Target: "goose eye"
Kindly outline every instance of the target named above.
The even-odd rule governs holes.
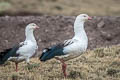
[[[32,25],[35,26],[35,24]]]
[[[85,15],[82,17],[87,17]]]

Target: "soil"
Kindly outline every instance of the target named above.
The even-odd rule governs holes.
[[[56,44],[65,40],[73,37],[74,33],[73,32],[73,26],[75,18],[75,16],[49,16],[46,15],[42,16],[10,16],[6,16],[0,17],[0,51],[2,51],[4,49],[9,48],[22,41],[25,39],[24,30],[26,25],[29,23],[33,22],[37,24],[40,28],[40,29],[35,31],[35,36],[39,46],[39,51],[41,52],[43,48],[48,47],[52,45]],[[87,48],[92,49],[98,47],[100,47],[112,45],[116,45],[120,43],[120,35],[119,37],[120,31],[120,17],[98,17],[94,16],[92,20],[85,23],[85,29],[87,33],[89,40],[89,47]]]

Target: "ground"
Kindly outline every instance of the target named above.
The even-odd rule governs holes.
[[[90,15],[98,16],[96,15],[103,16],[120,16],[120,0],[101,0],[103,1],[99,0],[23,0],[25,1],[21,0],[0,0],[0,15],[23,15],[34,14],[38,15],[39,14],[44,15],[42,14],[53,15],[66,15],[70,16],[77,15],[81,13],[88,13]]]
[[[57,61],[54,59],[51,60],[46,62],[40,62],[38,58],[34,58],[30,60],[31,64],[29,66],[24,62],[20,63],[18,69],[19,67],[19,71],[17,72],[15,72],[15,65],[11,62],[6,62],[4,65],[0,66],[0,71],[1,71],[0,75],[0,79],[3,80],[119,80],[120,78],[120,58],[120,46],[111,46],[113,47],[98,48],[92,51],[89,51],[89,50],[82,55],[76,58],[66,62],[67,66],[67,72],[68,76],[65,78],[64,79],[63,74],[61,70],[61,64]]]
[[[66,62],[68,66],[67,69],[68,77],[64,78],[62,73],[61,70],[61,66],[59,62],[53,59],[49,61],[44,63],[39,61],[37,57],[31,60],[31,64],[29,66],[24,62],[20,64],[19,68],[19,72],[15,72],[15,68],[14,63],[8,62],[7,61],[4,65],[0,66],[0,71],[1,71],[0,75],[0,79],[7,80],[35,80],[51,80],[57,80],[55,79],[62,80],[60,79],[69,80],[73,79],[80,80],[78,79],[85,80],[119,80],[120,76],[119,60],[120,54],[120,45],[119,47],[120,39],[120,35],[119,37],[120,31],[120,17],[97,17],[93,16],[93,20],[85,22],[85,29],[87,33],[89,40],[89,44],[88,51],[86,52],[82,55],[77,58],[71,60]],[[24,40],[25,36],[24,35],[24,31],[25,27],[28,23],[35,22],[39,27],[40,25],[40,29],[35,31],[35,36],[37,40],[39,48],[36,56],[40,56],[42,49],[58,43],[63,41],[66,39],[72,38],[73,34],[73,25],[75,18],[75,16],[23,16],[25,17],[19,16],[13,17],[7,16],[3,16],[5,17],[0,17],[0,24],[1,22],[0,29],[0,42],[1,46],[0,47],[0,52],[4,49],[12,47],[15,44],[19,43],[19,42]],[[112,46],[110,45],[117,45],[115,46],[109,47],[107,46]],[[104,47],[105,48],[100,48],[100,47]]]

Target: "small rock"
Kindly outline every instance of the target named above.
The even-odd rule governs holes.
[[[101,36],[108,41],[111,41],[113,37],[111,34],[101,31],[102,35],[101,33]]]
[[[97,25],[98,28],[103,28],[105,24],[104,21],[100,21]]]

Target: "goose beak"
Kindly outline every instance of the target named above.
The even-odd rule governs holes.
[[[40,27],[36,26],[35,29],[38,29]]]
[[[91,20],[92,18],[93,17],[88,17],[88,20]]]

